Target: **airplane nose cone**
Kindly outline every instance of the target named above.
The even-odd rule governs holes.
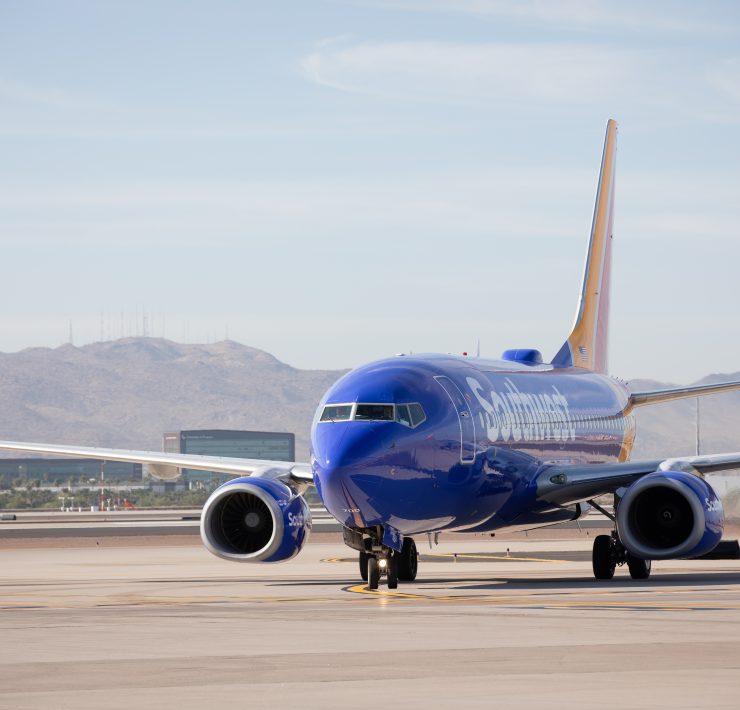
[[[323,423],[315,429],[312,440],[313,452],[318,464],[323,468],[342,469],[365,465],[384,455],[392,446],[395,439],[394,434],[397,425],[393,422],[373,421],[349,421],[347,422],[331,422]]]
[[[321,434],[314,439],[315,477],[321,498],[331,514],[346,525],[354,527],[366,527],[368,515],[374,515],[373,500],[376,496],[383,481],[382,474],[387,467],[384,460],[392,444],[388,423],[364,422],[337,423],[321,425]]]

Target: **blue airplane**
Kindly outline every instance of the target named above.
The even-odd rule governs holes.
[[[416,578],[418,558],[414,537],[427,534],[432,540],[441,532],[475,533],[529,529],[577,519],[593,506],[615,522],[612,534],[596,536],[593,547],[593,575],[598,579],[612,579],[616,566],[626,564],[633,579],[648,579],[652,560],[699,557],[716,549],[725,534],[740,533],[738,522],[725,514],[721,499],[704,478],[709,473],[740,468],[740,453],[638,461],[629,461],[635,434],[634,408],[649,404],[740,389],[740,382],[637,392],[606,373],[617,125],[608,121],[582,290],[572,332],[549,364],[535,348],[506,349],[500,360],[438,354],[391,357],[354,369],[336,382],[320,401],[311,430],[311,458],[308,464],[0,441],[0,448],[141,463],[160,478],[175,478],[183,467],[231,474],[237,476],[215,490],[202,508],[201,537],[207,549],[221,558],[242,562],[279,562],[292,558],[303,548],[311,529],[311,513],[303,494],[312,483],[330,514],[341,523],[345,543],[358,552],[360,574],[372,590],[384,579],[390,589]],[[613,512],[596,502],[603,495],[613,495]]]

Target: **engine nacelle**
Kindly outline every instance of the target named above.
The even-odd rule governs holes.
[[[721,541],[724,521],[722,504],[712,488],[701,478],[691,473],[672,471],[659,471],[643,477],[628,488],[617,509],[617,527],[620,540],[628,551],[638,558],[655,560],[698,557],[711,551]]]
[[[253,477],[245,477],[230,481],[216,489],[206,502],[202,510],[200,527],[202,540],[207,549],[215,555],[228,560],[243,562],[280,562],[294,557],[302,548],[308,538],[312,524],[309,506],[303,497],[278,480]]]

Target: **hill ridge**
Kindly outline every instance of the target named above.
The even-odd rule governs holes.
[[[166,339],[137,337],[94,343],[78,347],[69,344],[53,348],[30,348],[0,355],[0,426],[3,438],[101,446],[160,450],[163,432],[182,429],[247,429],[295,432],[297,453],[304,459],[308,451],[308,429],[321,395],[344,371],[297,369],[258,349],[229,340],[210,344],[181,344]]]

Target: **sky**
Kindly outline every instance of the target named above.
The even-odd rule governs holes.
[[[740,371],[740,6],[737,2],[611,2],[596,0],[349,0],[54,2],[0,0],[0,351],[147,334],[185,342],[213,342],[227,337],[267,351],[297,368],[344,368],[400,352],[475,352],[496,358],[507,347],[535,347],[551,359],[569,333],[579,292],[606,122],[619,121],[609,369],[617,376],[687,383],[708,373]]]

